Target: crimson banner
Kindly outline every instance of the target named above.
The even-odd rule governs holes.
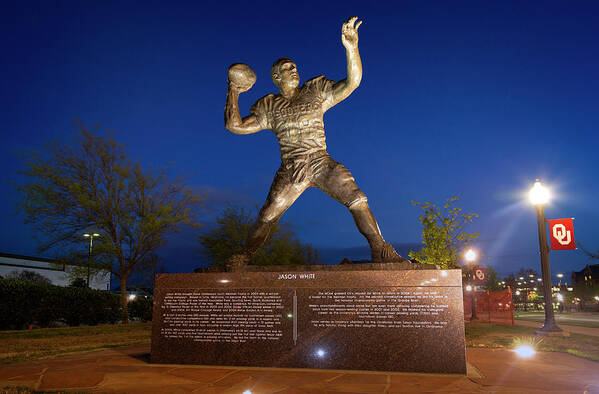
[[[475,281],[480,282],[485,282],[486,280],[486,267],[475,267],[474,270],[474,275]]]
[[[567,218],[565,219],[558,219],[548,220],[549,225],[550,241],[552,250],[557,250],[576,249],[574,236],[573,225],[573,218]]]

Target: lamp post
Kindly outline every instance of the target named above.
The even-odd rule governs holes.
[[[552,300],[552,295],[551,278],[548,254],[550,249],[547,244],[546,227],[546,220],[544,210],[545,206],[549,200],[549,192],[546,188],[542,186],[541,182],[537,179],[533,187],[530,191],[529,196],[531,202],[535,207],[537,215],[538,232],[541,261],[541,266],[544,290],[545,318],[544,324],[538,332],[540,334],[546,334],[562,332],[561,328],[558,327],[555,321]]]
[[[93,243],[93,239],[94,237],[98,237],[101,235],[97,233],[88,234],[90,233],[84,233],[83,236],[90,239],[89,240],[88,260],[87,265],[87,278],[86,282],[88,288],[90,284],[90,266],[92,253]]]
[[[474,287],[474,279],[472,274],[471,281],[470,289],[471,299],[471,316],[470,321],[478,320],[476,312],[476,301]],[[465,258],[469,265],[475,261],[476,257],[476,253],[470,248],[465,254]],[[475,269],[471,265],[472,270]]]

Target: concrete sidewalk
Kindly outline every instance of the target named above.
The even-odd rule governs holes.
[[[592,336],[599,337],[599,328],[587,327],[562,324],[558,322],[558,326],[564,331],[573,333]],[[531,321],[529,320],[515,319],[514,322],[517,325],[527,326],[530,327],[541,328],[544,322]]]
[[[503,349],[467,348],[468,376],[456,375],[287,369],[149,364],[149,345],[98,351],[52,359],[0,366],[0,388],[8,386],[25,386],[39,390],[64,390],[82,392],[155,393],[242,393],[249,389],[253,394],[264,393],[395,393],[418,392],[506,392],[531,393],[538,392],[599,393],[599,363],[560,353],[544,352],[538,353],[530,359],[520,359],[513,352]]]

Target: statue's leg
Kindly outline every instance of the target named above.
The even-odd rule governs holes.
[[[315,180],[315,184],[322,190],[330,196],[338,201],[348,207],[360,232],[367,240],[371,249],[371,258],[373,263],[396,261],[401,261],[406,260],[399,256],[390,244],[384,241],[378,225],[369,207],[365,194],[358,188],[352,175],[344,166],[329,157],[329,162],[323,171]]]
[[[309,185],[309,182],[297,183],[292,182],[288,172],[282,164],[274,179],[265,203],[260,211],[257,219],[248,236],[244,250],[242,254],[232,256],[227,263],[228,269],[238,269],[248,263],[251,258],[267,239],[272,227],[293,203]]]

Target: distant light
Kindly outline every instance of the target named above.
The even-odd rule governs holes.
[[[532,278],[535,276],[533,274],[529,274],[529,277]]]
[[[542,281],[542,278],[538,278],[537,280],[538,282]]]
[[[100,236],[101,235],[97,233],[93,233],[93,236],[96,237]]]
[[[529,199],[533,205],[542,205],[548,202],[550,198],[550,194],[548,189],[544,187],[538,179],[537,179],[533,187],[529,193]]]
[[[326,352],[322,349],[317,349],[316,354],[319,358],[323,358],[326,354]]]
[[[573,288],[572,287],[568,287],[567,290],[569,291],[573,291]]]
[[[536,353],[534,349],[531,346],[527,345],[523,345],[514,349],[514,352],[519,356],[524,358],[528,358],[532,356]]]
[[[249,390],[245,390],[242,394],[251,394],[253,393]]]
[[[516,284],[520,285],[523,283],[519,282]]]
[[[222,279],[218,281],[221,283],[228,283],[231,281],[227,279]]]
[[[128,297],[129,300],[131,301],[136,299],[136,295],[134,294],[130,294]]]
[[[558,294],[557,297],[557,298],[559,301],[563,301],[563,296],[562,294]]]
[[[447,272],[445,271],[441,271],[441,276],[446,277],[447,276]]]
[[[594,299],[598,301],[599,301],[599,296],[595,296]]]
[[[562,278],[564,275],[562,273],[558,273],[556,276],[559,278]]]
[[[524,277],[519,277],[520,280],[524,280]]]
[[[467,285],[466,287],[466,291],[471,291],[472,290],[472,286],[471,285]]]
[[[516,295],[520,295],[520,291],[516,291],[515,293]]]
[[[535,291],[537,291],[537,288],[535,287],[532,289]]]
[[[470,262],[474,261],[476,258],[476,253],[471,249],[469,249],[465,254],[465,259]]]
[[[287,316],[288,318],[292,318],[293,316],[293,314],[292,313],[288,313]]]

